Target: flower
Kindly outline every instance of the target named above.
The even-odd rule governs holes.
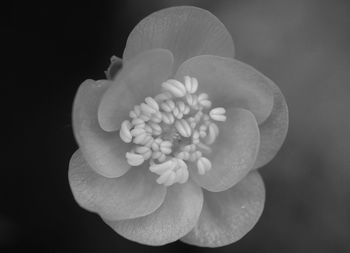
[[[255,69],[233,58],[234,50],[232,38],[222,23],[209,12],[195,7],[184,6],[165,9],[154,13],[142,20],[134,29],[129,36],[123,56],[123,67],[119,70],[122,62],[115,57],[107,73],[111,80],[87,80],[81,84],[74,101],[73,112],[73,125],[75,137],[80,149],[72,155],[69,167],[69,181],[74,196],[79,205],[88,210],[98,213],[111,228],[126,238],[146,245],[161,245],[178,240],[198,246],[217,247],[233,243],[245,235],[257,222],[263,210],[265,198],[265,191],[262,179],[256,169],[266,164],[275,156],[285,138],[288,125],[288,111],[283,95],[273,82]]]

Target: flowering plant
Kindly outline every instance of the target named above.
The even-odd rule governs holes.
[[[72,155],[69,168],[69,181],[75,200],[85,209],[98,213],[111,228],[124,237],[143,244],[162,245],[179,239],[190,244],[209,247],[223,246],[239,240],[256,224],[263,210],[265,195],[263,181],[256,169],[264,165],[274,157],[285,138],[288,125],[288,110],[282,94],[273,82],[253,68],[233,58],[234,50],[232,38],[222,23],[209,12],[195,7],[184,6],[165,9],[154,13],[142,20],[134,29],[129,36],[123,56],[123,66],[117,74],[112,74],[114,62],[107,72],[111,80],[88,80],[82,83],[75,98],[73,109],[73,128],[80,149]]]

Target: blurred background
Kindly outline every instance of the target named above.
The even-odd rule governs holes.
[[[272,252],[349,252],[350,246],[350,17],[350,2],[345,0],[258,0],[196,1],[136,0],[114,1],[57,2],[47,1],[39,2],[15,3],[3,30],[4,40],[9,43],[4,48],[7,67],[2,93],[4,105],[2,114],[8,128],[4,134],[5,148],[0,188],[0,251],[69,252],[123,252],[127,250],[134,252]],[[69,157],[77,148],[71,129],[71,106],[76,91],[81,82],[88,78],[102,79],[111,55],[121,56],[128,34],[141,19],[154,11],[174,5],[194,5],[210,10],[225,24],[232,35],[236,46],[237,58],[253,66],[276,82],[284,93],[290,110],[290,129],[284,145],[275,159],[261,170],[266,185],[267,197],[264,213],[255,228],[237,243],[213,250],[193,247],[178,242],[162,247],[153,248],[133,243],[117,235],[96,216],[81,209],[74,201],[68,185],[67,174]]]

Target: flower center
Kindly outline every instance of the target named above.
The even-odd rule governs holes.
[[[136,145],[126,155],[127,162],[132,166],[139,166],[147,160],[149,160],[149,167],[150,171],[159,175],[157,183],[169,186],[175,183],[185,183],[188,179],[189,175],[187,162],[196,163],[197,171],[200,175],[204,175],[212,166],[210,160],[204,156],[211,153],[210,145],[214,143],[219,133],[219,128],[213,121],[226,121],[225,109],[221,107],[210,109],[212,104],[207,93],[196,94],[198,90],[198,79],[186,75],[183,83],[173,79],[168,80],[162,84],[162,92],[154,97],[147,97],[144,102],[134,107],[129,114],[130,120],[123,121],[119,132],[122,140],[127,143],[133,143]]]

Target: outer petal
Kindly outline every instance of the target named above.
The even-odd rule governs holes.
[[[205,54],[210,54],[228,57],[234,57],[234,47],[231,35],[223,24],[213,15],[208,11],[195,7],[183,6],[164,9],[153,13],[141,21],[132,31],[128,38],[123,56],[126,61],[130,59],[139,53],[152,48],[162,48],[169,49],[174,55],[175,59],[174,70],[185,60],[194,56]]]
[[[98,119],[101,126],[105,131],[113,131],[118,130],[122,121],[128,117],[128,113],[132,109],[134,105],[141,103],[144,98],[148,96],[152,96],[161,91],[161,83],[168,79],[171,74],[173,63],[173,58],[172,54],[169,50],[161,49],[154,49],[142,53],[124,64],[123,68],[117,76],[113,83],[104,95],[98,110]]]
[[[119,234],[126,238],[143,244],[152,245],[163,245],[177,240],[185,235],[193,229],[198,220],[203,204],[203,197],[202,190],[190,181],[184,184],[176,184],[168,188],[167,196],[162,206],[153,213],[147,216],[139,218],[114,222],[104,221],[108,224]]]
[[[124,174],[130,167],[127,163],[125,158],[125,154],[130,148],[124,144],[117,133],[107,133],[100,128],[97,117],[97,109],[100,102],[101,98],[112,82],[104,80],[99,81],[87,80],[82,83],[78,90],[74,101],[73,110],[73,125],[75,137],[86,160],[94,171],[106,177],[118,177]]]
[[[204,200],[203,209],[198,222],[194,229],[180,240],[189,244],[205,247],[218,247],[233,243],[240,239],[252,229],[259,219],[264,209],[265,197],[265,189],[263,181],[258,172],[254,171],[249,174],[240,182],[229,190],[217,193],[204,192]]]
[[[267,163],[275,156],[284,141],[287,134],[288,126],[289,122],[288,109],[285,99],[279,88],[275,84],[271,83],[272,88],[274,96],[274,105],[271,114],[268,119],[259,126],[260,130],[261,141],[260,148],[256,162],[254,168],[258,168],[265,165]]]
[[[235,108],[230,108],[226,113],[227,119],[225,123],[218,123],[220,132],[215,142],[211,146],[213,152],[208,155],[206,155],[212,163],[212,168],[203,175],[198,174],[196,168],[191,168],[190,172],[193,179],[202,187],[210,191],[217,192],[227,190],[244,178],[252,168],[255,162],[259,148],[260,139],[258,126],[253,114],[245,109]]]
[[[273,105],[273,94],[271,88],[272,81],[250,66],[243,63],[238,60],[211,55],[204,55],[191,58],[182,64],[176,74],[176,79],[183,81],[184,76],[187,75],[198,78],[199,84],[199,91],[208,93],[215,106],[232,107],[237,107],[244,108],[251,111],[255,116],[259,124],[262,122],[270,115]]]
[[[218,247],[227,245],[236,242],[249,232],[257,222],[263,211],[265,199],[265,190],[262,178],[259,173],[254,171],[247,175],[248,176],[235,186],[223,192],[218,193],[204,192],[204,202],[203,209],[198,222],[195,228],[181,240],[189,244],[205,247]]]
[[[104,218],[112,220],[126,219],[138,217],[147,215],[155,211],[163,203],[166,193],[166,188],[156,183],[156,178],[154,174],[150,172],[146,167],[134,167],[123,176],[118,178],[106,178],[95,173],[91,169],[84,160],[79,150],[72,155],[69,167],[69,181],[74,196],[76,200],[82,207],[94,212],[98,213]]]

